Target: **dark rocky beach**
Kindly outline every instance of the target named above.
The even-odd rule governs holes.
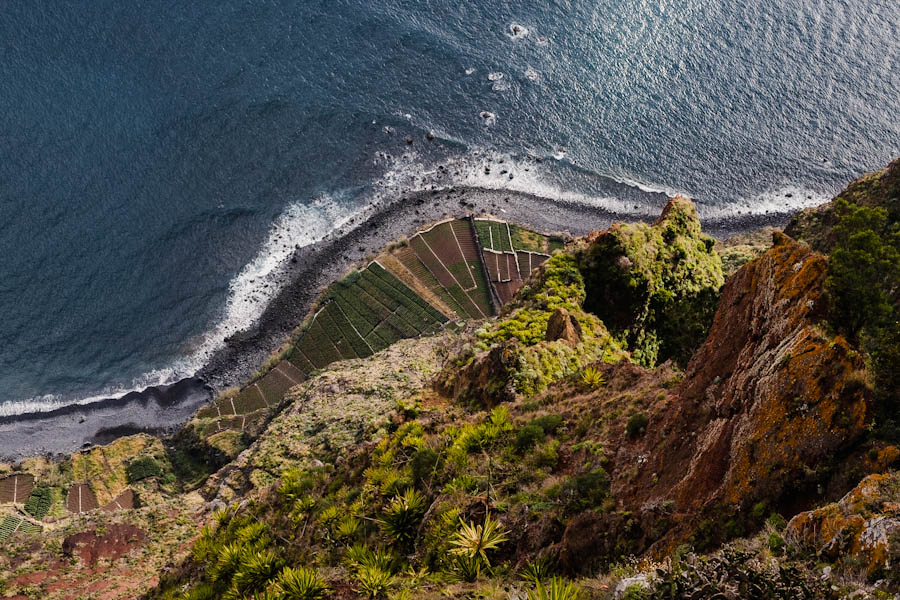
[[[591,205],[562,202],[524,193],[465,187],[443,187],[438,173],[437,181],[426,189],[409,192],[388,205],[377,208],[318,242],[298,249],[274,282],[281,289],[252,326],[228,338],[223,346],[193,378],[84,405],[73,405],[46,412],[0,417],[0,458],[11,462],[28,456],[65,454],[88,444],[109,443],[113,438],[141,431],[161,435],[175,430],[219,391],[247,380],[305,318],[323,288],[385,247],[389,242],[406,237],[420,227],[448,216],[491,214],[540,232],[577,236],[609,226],[613,222],[639,220],[633,215],[621,216]],[[788,214],[742,215],[723,220],[703,223],[706,231],[719,238],[769,225],[781,225],[787,220]],[[666,195],[657,193],[660,208],[666,203]],[[623,185],[619,196],[633,189]],[[646,203],[647,192],[640,192],[641,199]]]

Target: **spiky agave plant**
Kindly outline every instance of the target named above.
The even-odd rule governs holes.
[[[605,383],[605,379],[601,372],[596,367],[589,366],[582,371],[581,378],[583,384],[592,389],[596,389],[600,387]]]
[[[325,597],[330,588],[325,581],[321,578],[316,570],[303,567],[294,568],[286,567],[281,572],[278,577],[275,589],[280,599],[287,600],[319,600]]]
[[[482,564],[482,558],[478,555],[456,555],[450,566],[453,574],[460,580],[469,583],[475,582],[481,574]]]
[[[266,550],[248,554],[242,561],[232,580],[232,588],[227,595],[236,599],[261,592],[266,589],[277,576],[284,566],[284,561],[271,550]]]
[[[554,577],[546,583],[541,582],[537,582],[535,590],[528,592],[528,600],[578,600],[580,597],[580,590],[576,585],[562,578]]]
[[[426,510],[426,497],[411,487],[404,492],[392,498],[380,521],[383,529],[392,542],[404,546],[409,545],[414,540],[418,526]]]
[[[347,549],[344,558],[344,563],[351,571],[356,571],[364,567],[376,568],[390,573],[394,573],[396,569],[396,558],[391,554],[382,550],[377,550],[373,551],[361,544],[355,544]]]
[[[467,523],[460,517],[460,528],[450,541],[452,552],[458,555],[473,557],[480,557],[486,566],[490,567],[487,551],[497,549],[500,544],[508,540],[507,533],[496,519],[487,512],[483,524],[477,525],[473,522]]]
[[[527,581],[531,581],[535,583],[542,582],[549,578],[555,566],[553,559],[548,556],[545,556],[534,559],[525,565],[519,575],[523,579]]]
[[[356,589],[357,592],[369,598],[381,598],[385,596],[394,581],[394,577],[390,572],[374,566],[361,566],[356,573],[356,577],[358,585]]]
[[[232,542],[221,547],[215,559],[208,568],[208,574],[213,582],[222,583],[227,583],[240,565],[243,559],[245,551],[239,542]]]
[[[349,540],[356,536],[360,529],[360,519],[353,516],[348,516],[342,520],[337,526],[335,530],[336,536],[343,541]]]

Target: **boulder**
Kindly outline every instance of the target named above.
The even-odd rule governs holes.
[[[580,324],[577,319],[564,308],[558,308],[551,315],[547,325],[545,340],[550,341],[562,340],[574,346],[578,344],[582,338],[582,329]]]

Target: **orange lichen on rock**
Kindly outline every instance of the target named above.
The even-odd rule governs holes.
[[[900,568],[900,544],[896,541],[900,536],[900,474],[895,473],[869,475],[839,501],[814,510],[797,514],[787,525],[785,536],[792,544],[805,550],[815,552],[824,559],[839,563],[851,559],[864,565],[868,575],[872,576],[889,569]]]
[[[736,272],[726,284],[709,335],[688,366],[685,377],[647,435],[628,445],[622,459],[641,457],[638,472],[623,463],[614,469],[612,486],[624,509],[635,510],[673,500],[676,516],[674,525],[656,547],[668,547],[696,534],[698,518],[720,518],[726,513],[745,520],[750,507],[761,501],[793,513],[819,501],[833,458],[855,447],[864,436],[868,412],[868,389],[853,375],[864,368],[863,361],[843,337],[829,337],[820,325],[826,311],[824,284],[828,259],[780,233],[774,234],[774,247]],[[801,480],[806,491],[798,493]]]

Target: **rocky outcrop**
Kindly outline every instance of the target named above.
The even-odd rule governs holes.
[[[566,342],[573,346],[578,344],[581,340],[581,326],[576,318],[572,315],[564,308],[558,308],[550,317],[547,326],[547,330],[545,336],[545,341],[554,341],[561,340]]]
[[[68,556],[80,558],[86,565],[93,565],[101,559],[107,559],[114,561],[126,554],[143,546],[147,539],[147,533],[141,529],[128,524],[112,524],[103,531],[87,531],[71,535],[65,538],[62,545],[63,553]]]
[[[864,434],[868,407],[862,360],[843,338],[829,336],[819,325],[825,310],[826,258],[778,232],[772,249],[739,270],[727,283],[707,340],[692,358],[682,383],[650,418],[647,434],[634,440],[625,439],[616,456],[612,482],[612,493],[623,507],[644,514],[670,504],[664,534],[654,544],[661,551],[691,537],[699,545],[710,544],[758,525],[771,509],[791,515],[823,499],[830,466],[855,446]]]
[[[646,367],[672,359],[683,365],[705,337],[714,313],[719,291],[724,281],[721,260],[714,250],[715,240],[704,234],[693,203],[681,196],[669,200],[661,215],[651,226],[644,223],[616,224],[604,231],[590,236],[577,246],[577,260],[583,275],[586,292],[584,309],[598,316],[613,334],[624,339],[634,359]]]
[[[839,501],[814,510],[798,514],[789,522],[785,531],[785,538],[795,546],[814,553],[822,559],[839,565],[853,563],[863,566],[868,577],[874,579],[892,572],[900,582],[900,474],[895,472],[868,476]]]

